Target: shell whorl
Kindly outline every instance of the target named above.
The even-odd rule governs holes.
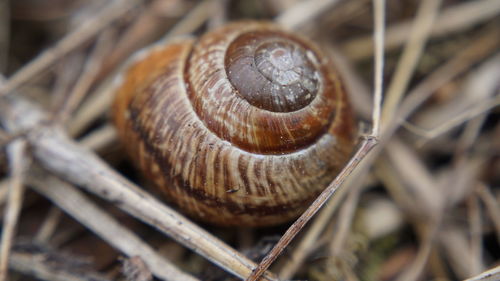
[[[327,63],[312,46],[300,38],[284,32],[274,25],[258,23],[251,24],[229,25],[218,31],[205,34],[196,44],[189,59],[188,75],[190,98],[196,111],[207,127],[223,139],[249,152],[268,154],[288,153],[305,147],[316,141],[326,130],[335,117],[341,84],[337,75],[327,70]],[[298,68],[303,70],[298,82],[282,85],[267,78],[254,63],[259,60],[253,56],[259,49],[273,43],[286,44],[290,51],[301,51],[302,55],[293,55],[303,60]],[[275,86],[277,93],[287,93],[280,99],[273,99]],[[280,103],[291,96],[295,96],[294,103]],[[313,91],[307,91],[306,84]],[[247,82],[241,82],[244,78]]]
[[[303,39],[289,34],[272,24],[253,22],[231,24],[207,34],[198,39],[184,39],[152,47],[130,63],[117,86],[114,108],[114,118],[119,134],[131,156],[154,183],[190,215],[213,223],[227,225],[268,225],[283,222],[297,215],[335,176],[347,160],[354,145],[353,121],[341,81],[328,59]],[[245,77],[255,77],[262,82],[262,88],[253,82],[240,82]],[[235,68],[248,61],[253,68],[241,70]],[[254,95],[274,86],[260,100]],[[290,93],[291,97],[282,97],[283,92]],[[258,55],[252,61],[249,54]]]

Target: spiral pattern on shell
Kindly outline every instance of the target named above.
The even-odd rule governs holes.
[[[310,43],[271,24],[251,21],[230,24],[207,33],[198,39],[185,38],[157,44],[137,54],[129,63],[115,84],[114,120],[121,139],[132,158],[150,180],[183,210],[193,217],[215,224],[261,226],[284,222],[300,214],[337,174],[347,161],[355,143],[353,119],[342,82],[329,59]]]

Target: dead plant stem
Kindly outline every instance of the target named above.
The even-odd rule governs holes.
[[[332,195],[336,192],[339,187],[360,163],[361,161],[372,149],[377,144],[378,140],[372,136],[366,136],[363,140],[355,155],[351,158],[349,162],[334,180],[315,200],[308,208],[288,229],[273,248],[264,258],[256,268],[252,272],[250,276],[245,280],[250,281],[254,281],[259,280],[260,277],[277,258],[293,239],[304,226],[310,220]]]

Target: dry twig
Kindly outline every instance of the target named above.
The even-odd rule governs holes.
[[[30,184],[35,190],[48,198],[61,208],[114,247],[129,257],[138,256],[146,263],[155,276],[165,280],[180,281],[194,281],[198,279],[180,271],[168,261],[157,254],[151,247],[141,240],[133,233],[120,224],[112,217],[99,207],[93,203],[82,193],[75,188],[63,182],[52,176],[40,175],[30,180]]]
[[[70,33],[60,41],[52,48],[45,51],[20,70],[7,80],[5,84],[0,85],[0,96],[6,95],[20,85],[28,81],[54,63],[60,58],[69,52],[80,46],[99,32],[106,26],[122,16],[131,9],[137,5],[140,1],[126,0],[114,0],[104,9],[92,19],[85,24],[81,25],[74,31]]]
[[[28,164],[26,155],[26,142],[23,140],[17,140],[8,145],[7,150],[9,155],[10,165],[10,178],[5,216],[3,224],[0,251],[0,280],[7,280],[8,266],[8,259],[9,261],[11,247],[13,243],[16,227],[21,209],[24,192],[24,186],[23,179],[26,168]]]
[[[27,133],[27,139],[31,146],[34,157],[47,169],[61,177],[103,198],[112,202],[125,211],[151,225],[201,255],[205,257],[227,271],[241,277],[249,276],[251,271],[256,265],[238,252],[162,203],[117,173],[91,152],[79,146],[68,138],[59,127],[51,126],[39,126]],[[10,98],[1,103],[0,120],[7,121],[9,130],[17,130],[31,128],[42,120],[44,115],[39,109],[20,98]],[[266,274],[266,278],[272,280],[276,279],[270,274]]]

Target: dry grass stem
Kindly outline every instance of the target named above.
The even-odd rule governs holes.
[[[413,133],[428,140],[435,138],[464,123],[478,116],[479,115],[487,113],[490,110],[500,105],[500,95],[495,96],[497,97],[485,100],[469,109],[460,113],[459,115],[456,115],[446,121],[439,126],[431,129],[424,129],[410,123],[406,122],[402,123],[404,127]]]
[[[80,107],[80,108],[76,113],[68,129],[71,136],[75,136],[79,134],[100,116],[109,111],[113,97],[112,94],[114,92],[109,90],[114,76],[112,74],[107,80],[103,81],[100,85]],[[210,17],[210,13],[217,7],[216,0],[204,0],[186,14],[161,40],[167,41],[175,37],[190,34],[198,28]],[[117,55],[113,55],[108,63],[115,64],[112,62],[118,59]],[[129,36],[133,36],[135,34],[134,30],[131,30]],[[127,50],[120,51],[125,54]],[[132,29],[137,28],[133,25]]]
[[[413,281],[418,280],[428,261],[432,248],[436,230],[437,226],[437,222],[430,222],[430,224],[423,226],[423,228],[418,251],[414,261],[410,265],[408,268],[406,268],[402,274],[398,276],[397,281]]]
[[[374,78],[374,103],[374,109],[372,115],[373,125],[371,135],[378,137],[380,133],[380,128],[381,106],[382,102],[383,80],[384,53],[385,21],[385,0],[378,0],[374,1],[373,0],[375,13],[374,19],[375,17],[375,27],[373,36],[375,48]]]
[[[292,7],[287,9],[276,18],[275,17],[275,22],[291,30],[298,29],[302,25],[308,22],[310,22],[320,14],[332,8],[332,6],[338,3],[338,0],[313,0],[309,1],[305,1],[299,2]]]
[[[103,162],[95,155],[79,146],[67,137],[59,128],[46,126],[33,130],[27,136],[34,156],[44,167],[68,181],[112,202],[125,211],[158,229],[192,250],[208,259],[223,268],[227,271],[241,277],[249,276],[251,271],[256,265],[241,254],[230,247],[198,226],[186,219],[175,211],[160,202],[149,194],[120,175]],[[13,98],[4,103],[0,114],[1,119],[10,121],[8,126],[12,130],[29,128],[42,120],[44,114],[32,105],[18,98]],[[266,273],[266,277],[270,280],[276,279],[271,275]],[[21,119],[15,118],[23,115]]]
[[[339,216],[338,222],[336,226],[336,231],[334,236],[330,243],[329,248],[330,252],[333,257],[339,257],[341,253],[345,248],[347,237],[350,233],[354,215],[356,209],[358,205],[360,195],[362,190],[361,185],[357,185],[351,189],[339,211]]]
[[[68,34],[53,47],[45,51],[27,65],[17,72],[4,83],[0,89],[0,96],[6,95],[20,85],[28,81],[41,72],[53,64],[59,59],[71,51],[79,47],[101,31],[105,27],[124,15],[124,14],[137,5],[141,1],[125,0],[114,0],[104,9],[92,19],[85,24],[81,25],[75,30]]]
[[[10,257],[10,253],[15,234],[16,228],[23,202],[24,188],[24,174],[28,165],[26,155],[26,142],[23,140],[16,140],[8,145],[7,150],[10,167],[10,178],[8,188],[7,202],[4,220],[3,221],[2,234],[0,248],[0,281],[8,280],[8,262]]]
[[[41,175],[30,180],[30,185],[38,192],[45,196],[67,213],[84,225],[121,252],[129,257],[138,256],[143,260],[155,276],[165,280],[180,281],[192,281],[199,280],[192,276],[180,271],[168,261],[157,254],[153,248],[152,248],[99,207],[88,199],[82,192],[52,176]]]
[[[451,263],[456,275],[461,279],[463,279],[469,276],[476,274],[480,272],[472,272],[471,267],[475,264],[470,262],[474,256],[470,249],[467,239],[464,235],[465,233],[460,229],[448,229],[441,232],[439,239],[444,248],[444,252],[448,257],[448,259]]]
[[[478,1],[470,1],[450,7],[442,11],[436,19],[430,34],[431,37],[438,37],[448,35],[462,31],[481,22],[487,21],[500,13],[500,3],[496,0],[480,0]],[[352,39],[343,44],[342,48],[351,59],[358,60],[368,58],[374,54],[374,48],[372,35],[366,35]],[[412,27],[412,21],[407,21],[400,23],[391,25],[387,30],[386,35],[386,42],[385,46],[386,52],[401,46],[408,40]]]
[[[488,187],[483,184],[478,184],[475,191],[484,203],[486,208],[495,228],[497,240],[500,244],[500,206],[495,196]]]
[[[82,131],[86,129],[98,118],[104,115],[110,109],[113,97],[110,93],[109,88],[111,84],[109,80],[107,80],[100,85],[96,90],[92,92],[86,100],[82,103],[77,111],[69,122],[68,129],[68,133],[72,136],[76,136],[82,133]]]
[[[417,201],[413,200],[413,197],[411,193],[406,191],[406,188],[403,183],[398,174],[394,173],[394,169],[387,158],[388,157],[386,154],[381,156],[374,166],[374,170],[376,175],[384,185],[386,189],[389,193],[391,198],[401,207],[403,212],[413,217],[417,217],[420,211]]]
[[[293,277],[293,276],[307,257],[314,249],[314,247],[317,243],[319,237],[337,209],[349,190],[342,187],[333,198],[327,202],[327,203],[320,211],[320,212],[305,233],[304,236],[293,249],[285,263],[281,268],[278,274],[281,280],[287,280]],[[347,181],[352,180],[352,178]]]
[[[500,210],[498,186],[499,112],[500,43],[499,30],[500,2],[496,0],[411,1],[359,0],[272,0],[268,1],[190,0],[153,0],[69,1],[67,5],[53,5],[57,0],[31,1],[0,1],[0,87],[0,161],[0,217],[4,216],[0,252],[0,280],[15,279],[72,280],[76,281],[153,280],[292,280],[381,280],[464,279],[478,281],[500,280],[499,255],[494,251],[500,243]],[[228,228],[194,223],[141,187],[150,179],[134,171],[132,163],[126,162],[109,117],[113,97],[109,87],[133,52],[159,39],[158,44],[166,44],[175,37],[197,35],[230,21],[241,19],[265,19],[306,35],[319,43],[344,83],[356,117],[361,140],[351,161],[283,235],[285,225],[266,228]],[[318,211],[317,218],[305,227]],[[24,194],[24,182],[30,189]]]
[[[440,0],[424,0],[420,3],[410,36],[406,44],[391,81],[386,92],[384,104],[384,108],[382,114],[382,121],[383,125],[387,125],[397,110],[400,101],[406,90],[423,50],[432,26],[438,13],[441,2]]]
[[[295,222],[288,229],[268,255],[261,261],[259,265],[246,280],[251,281],[257,280],[278,257],[281,253],[306,224],[335,192],[377,143],[377,138],[379,134],[380,114],[380,109],[382,98],[382,76],[384,56],[383,55],[384,35],[385,1],[379,1],[374,4],[375,8],[375,39],[377,47],[376,67],[375,72],[375,83],[374,106],[372,118],[372,122],[373,126],[372,135],[363,140],[360,147],[351,160],[336,178]],[[286,14],[282,15],[276,20],[280,23],[290,28],[297,28],[297,22],[287,22],[288,18]],[[351,221],[344,221],[344,226],[349,224]],[[342,235],[339,235],[339,241],[342,241]],[[347,232],[347,227],[345,227],[343,232]],[[286,11],[291,11],[294,9],[290,9]]]
[[[97,151],[104,147],[108,147],[111,144],[117,141],[116,131],[114,127],[110,125],[104,125],[88,134],[79,140],[79,143],[83,146],[91,150]]]
[[[373,148],[377,143],[377,139],[372,137],[368,136],[361,143],[356,153],[337,176],[333,182],[322,192],[308,208],[288,229],[281,237],[277,244],[273,248],[252,272],[252,274],[245,280],[250,281],[257,281],[261,276],[276,259],[305,225],[337,190],[347,178]]]
[[[69,94],[67,94],[64,100],[57,110],[56,116],[55,118],[60,122],[65,123],[65,122],[81,102],[94,82],[98,75],[105,56],[111,48],[111,44],[113,35],[110,29],[106,29],[99,37],[89,58],[84,65],[82,72],[78,80]]]
[[[216,0],[204,0],[185,15],[172,29],[168,31],[162,40],[167,40],[176,36],[188,34],[198,28],[214,13],[217,6]]]
[[[171,17],[179,17],[188,12],[192,4],[186,1],[182,1],[178,0],[172,1],[154,0],[149,3],[140,13],[135,21],[120,35],[112,52],[107,55],[100,72],[102,76],[107,75],[118,65],[122,63],[134,52],[157,39],[158,34],[164,34],[172,24],[167,19]]]
[[[496,50],[500,44],[500,40],[496,35],[496,30],[489,30],[467,46],[459,53],[446,62],[432,73],[417,86],[409,92],[401,104],[396,115],[397,117],[392,121],[392,125],[387,128],[387,132],[383,134],[382,140],[391,136],[393,132],[420,106],[433,94],[441,87],[458,75],[489,55]]]
[[[40,280],[63,281],[111,281],[111,280],[95,272],[92,272],[86,268],[81,269],[77,268],[73,268],[56,259],[58,257],[51,254],[43,253],[30,253],[14,252],[10,255],[9,266],[16,270],[16,271],[25,273],[31,275]],[[72,261],[66,260],[67,264]]]
[[[352,104],[356,111],[362,119],[368,120],[372,118],[373,106],[373,101],[370,97],[370,91],[367,85],[360,76],[355,70],[353,65],[347,58],[347,57],[340,52],[333,46],[327,46],[330,48],[325,48],[332,58],[333,62],[338,66],[340,74],[344,80],[347,88],[351,94],[350,96],[350,100]]]
[[[483,254],[482,246],[484,242],[482,235],[483,222],[481,216],[481,212],[480,208],[479,199],[476,195],[472,194],[467,200],[468,206],[468,213],[469,233],[471,234],[469,246],[469,252],[471,253],[469,257],[470,271],[470,275],[465,276],[477,275],[485,270],[484,265]]]
[[[500,266],[496,266],[498,267],[493,268],[482,273],[473,277],[467,279],[464,281],[495,281],[500,279]]]
[[[44,221],[34,238],[34,242],[35,241],[41,244],[48,244],[49,241],[52,236],[56,231],[57,227],[61,220],[63,214],[61,210],[55,206],[52,206],[47,215]]]
[[[397,172],[398,178],[402,181],[402,185],[405,186],[406,192],[410,194],[415,202],[419,207],[422,216],[431,217],[436,214],[441,207],[443,199],[435,190],[437,183],[428,169],[414,151],[399,139],[393,138],[387,145],[386,150],[389,160],[392,164],[393,172]]]

